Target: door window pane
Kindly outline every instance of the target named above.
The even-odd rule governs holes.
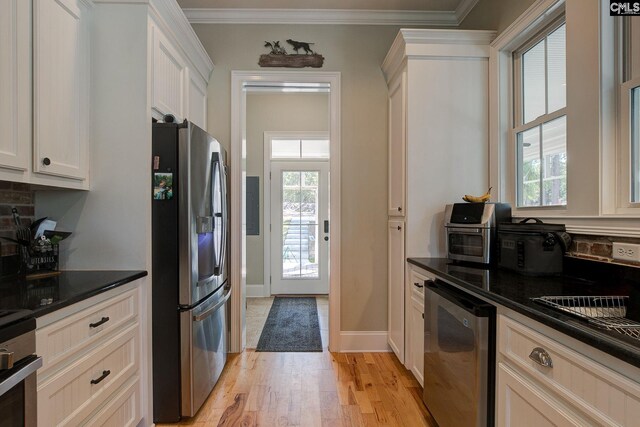
[[[273,139],[271,142],[271,159],[298,159],[302,158],[309,159],[328,159],[330,156],[329,140],[321,139],[307,139],[303,140],[297,139]]]
[[[329,158],[329,140],[302,140],[302,158]]]
[[[319,278],[318,261],[317,257],[318,251],[318,241],[317,241],[319,225],[318,221],[319,171],[283,171],[282,182],[283,201],[282,206],[282,216],[283,220],[282,229],[282,279]]]
[[[271,141],[272,158],[288,159],[295,158],[300,158],[300,140],[281,140],[275,139]]]

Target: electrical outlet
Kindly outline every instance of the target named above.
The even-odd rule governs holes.
[[[640,261],[640,245],[636,244],[624,243],[619,243],[613,242],[613,258],[616,259],[631,261]]]

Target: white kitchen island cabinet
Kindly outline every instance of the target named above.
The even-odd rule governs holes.
[[[413,369],[409,341],[413,333],[410,329],[411,295],[405,286],[407,275],[406,257],[432,257],[445,256],[443,212],[446,204],[455,202],[465,194],[483,194],[488,188],[488,108],[489,44],[496,34],[491,31],[401,29],[382,65],[388,88],[389,163],[387,212],[390,221],[401,221],[405,238],[402,252],[390,242],[388,250],[388,264],[390,269],[388,340],[397,357],[409,369]],[[400,323],[404,330],[397,331],[399,313],[407,317]],[[396,301],[403,301],[402,312]]]

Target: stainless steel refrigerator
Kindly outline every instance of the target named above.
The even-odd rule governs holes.
[[[181,418],[194,416],[217,382],[227,359],[228,341],[228,301],[232,292],[228,279],[228,207],[226,183],[226,152],[214,138],[191,122],[182,123],[154,123],[152,151],[152,305],[154,422],[175,422]]]

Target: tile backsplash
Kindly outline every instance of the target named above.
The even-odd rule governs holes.
[[[635,266],[640,267],[640,263],[636,262],[613,259],[612,254],[613,242],[630,243],[640,244],[640,238],[596,236],[590,235],[572,234],[572,243],[568,251],[567,255],[573,257],[617,264]]]
[[[35,211],[34,204],[34,192],[29,184],[0,181],[0,236],[16,239],[16,228],[12,214],[12,208],[16,207],[20,216],[23,225],[30,225],[34,220]],[[4,257],[18,254],[18,248],[16,244],[2,239],[0,239],[0,256]]]

